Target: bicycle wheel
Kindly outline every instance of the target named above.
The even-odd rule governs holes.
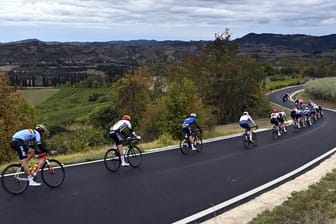
[[[277,139],[278,138],[278,134],[276,129],[274,128],[272,128],[272,137],[273,139]],[[252,137],[253,137],[253,136],[252,135]]]
[[[256,147],[258,144],[257,140],[257,136],[255,132],[253,132],[252,135],[252,140],[254,141],[250,141],[251,144]]]
[[[188,142],[186,138],[184,138],[180,140],[180,151],[181,151],[183,155],[187,155],[188,154],[190,150],[188,144]]]
[[[202,150],[202,144],[203,146],[202,138],[198,135],[196,135],[194,141],[194,142],[196,149],[197,152],[201,152]]]
[[[29,184],[27,177],[21,165],[19,164],[13,164],[8,166],[4,169],[2,173],[1,182],[3,187],[8,193],[12,194],[17,195],[22,193],[28,188]]]
[[[112,148],[112,149],[107,150],[104,156],[104,162],[105,166],[110,172],[114,172],[118,170],[121,164],[121,159],[117,150],[117,149]]]
[[[142,162],[142,153],[140,149],[136,146],[134,146],[130,148],[127,152],[127,159],[129,163],[132,167],[136,168],[140,166]]]
[[[48,186],[53,188],[56,187],[60,186],[63,182],[65,178],[65,170],[63,166],[59,161],[54,159],[50,159],[49,161],[49,165],[47,162],[44,163],[40,172],[41,172],[41,176],[44,183]]]
[[[243,144],[246,149],[249,149],[250,148],[249,137],[247,134],[243,134]]]

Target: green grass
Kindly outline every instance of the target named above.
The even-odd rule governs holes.
[[[39,105],[51,97],[59,92],[59,89],[55,88],[29,88],[25,89],[20,89],[16,91],[23,95],[28,99],[30,103],[36,106]]]
[[[267,80],[266,85],[266,89],[270,91],[286,87],[296,85],[302,84],[308,80],[308,78],[302,77],[282,77],[277,79],[276,79],[272,81],[271,82],[271,78]]]

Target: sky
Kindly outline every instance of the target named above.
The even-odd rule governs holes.
[[[302,34],[317,36],[327,35],[336,33],[336,0],[330,0],[207,0],[86,0],[0,0],[0,42],[2,43],[27,39],[38,39],[44,41],[90,41],[135,40],[141,39],[154,40],[180,40],[185,41],[196,40],[215,40],[215,34],[223,34],[227,28],[231,34],[231,39],[235,39],[251,33]]]

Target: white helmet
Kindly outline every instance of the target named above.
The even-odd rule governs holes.
[[[242,115],[249,115],[247,111],[246,111],[242,113],[244,114]]]
[[[192,113],[191,112],[190,117],[197,117],[196,113]]]

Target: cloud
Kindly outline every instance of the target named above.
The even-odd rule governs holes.
[[[169,29],[179,37],[183,35],[188,39],[188,33],[196,35],[197,29],[201,37],[203,32],[219,32],[227,28],[233,28],[240,32],[255,32],[259,30],[284,30],[293,31],[294,29],[312,32],[314,27],[324,27],[335,30],[336,22],[336,2],[332,0],[300,0],[282,1],[278,0],[270,1],[246,0],[196,0],[190,1],[164,0],[157,1],[152,0],[56,0],[13,0],[0,2],[0,27],[30,27],[49,26],[70,27],[74,30],[79,29],[101,29],[105,31],[121,30],[122,28],[134,34],[154,28],[159,32],[165,33],[165,29]],[[184,27],[185,35],[177,32],[182,32]]]

